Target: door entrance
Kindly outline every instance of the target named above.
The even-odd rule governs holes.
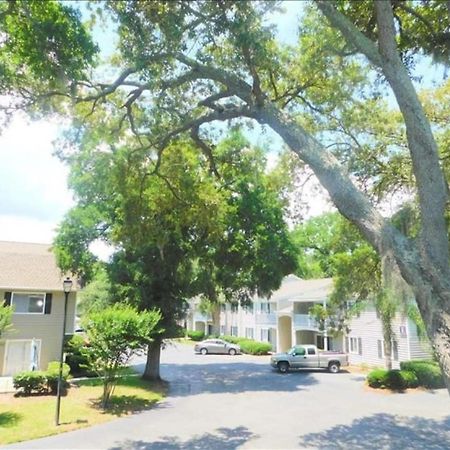
[[[39,368],[40,341],[34,340],[6,340],[4,376],[12,376],[22,371],[35,370]]]

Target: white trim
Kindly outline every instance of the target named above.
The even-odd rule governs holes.
[[[6,339],[5,342],[5,351],[4,355],[2,375],[4,375],[7,367],[6,364],[8,352],[8,346],[9,342],[31,342],[34,340],[39,343],[39,367],[40,365],[41,357],[42,343],[42,339],[30,338],[32,339]]]
[[[15,293],[16,294],[20,295],[37,296],[43,296],[43,305],[42,312],[19,312],[13,311],[13,314],[18,315],[45,315],[46,299],[47,293],[45,292],[22,292],[14,291],[12,292],[11,293],[11,306],[13,306],[13,301]]]

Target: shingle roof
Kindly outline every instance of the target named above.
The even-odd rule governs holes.
[[[0,289],[16,289],[31,290],[62,291],[64,286],[62,284],[65,277],[57,266],[55,257],[51,249],[50,244],[42,244],[0,241]],[[76,285],[75,281],[71,290],[76,290]]]

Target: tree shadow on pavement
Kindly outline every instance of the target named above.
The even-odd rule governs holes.
[[[169,396],[184,396],[205,393],[237,393],[261,391],[272,392],[290,392],[303,390],[314,384],[319,383],[312,372],[290,372],[286,374],[280,374],[269,366],[244,362],[231,364],[211,364],[193,365],[185,364],[181,366],[170,365],[170,375],[166,376],[165,369],[162,365],[162,376],[170,383]]]
[[[413,450],[450,450],[450,415],[442,421],[417,417],[403,417],[386,414],[378,414],[356,420],[350,425],[340,425],[320,433],[311,433],[300,437],[299,447],[311,447],[319,449],[330,449],[377,450],[381,449],[400,450],[406,449]]]
[[[117,447],[113,447],[108,450],[187,450],[191,449],[200,450],[232,450],[237,448],[246,443],[249,439],[257,436],[252,433],[245,427],[232,428],[220,428],[211,433],[206,433],[200,436],[194,437],[186,441],[182,441],[178,438],[174,436],[170,436],[164,437],[157,441],[153,442],[135,441],[129,440],[119,443]]]

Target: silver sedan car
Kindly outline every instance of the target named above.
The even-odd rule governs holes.
[[[241,352],[239,345],[232,344],[220,339],[208,339],[203,341],[196,344],[194,348],[194,351],[203,355],[210,354],[224,354],[235,355]]]

